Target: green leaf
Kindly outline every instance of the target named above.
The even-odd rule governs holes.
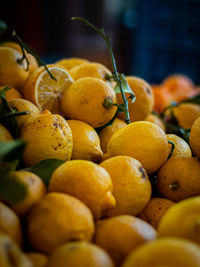
[[[181,103],[192,103],[200,105],[200,94],[195,96],[191,98],[189,98],[187,99],[182,101]]]
[[[23,200],[27,193],[27,189],[25,185],[17,180],[17,179],[14,174],[15,173],[8,173],[10,174],[2,175],[1,174],[0,181],[0,198],[11,203],[15,203],[19,202]]]
[[[18,139],[18,140],[11,141],[7,142],[0,142],[0,161],[12,161],[20,159],[24,150],[26,143],[23,141]]]
[[[120,79],[123,90],[124,93],[128,93],[131,95],[127,98],[130,99],[131,99],[132,104],[134,102],[136,98],[135,95],[128,84],[128,82],[127,82],[125,77],[124,74],[118,74]],[[117,82],[115,88],[114,87],[115,93],[121,93],[120,87],[120,83]]]
[[[7,25],[4,21],[0,20],[0,36],[2,36],[7,29]]]
[[[46,159],[33,166],[32,166],[29,168],[24,169],[24,171],[29,171],[36,174],[37,175],[41,178],[47,187],[49,186],[49,181],[50,183],[51,176],[55,169],[59,167],[59,166],[65,162],[66,161],[64,161],[57,159]]]

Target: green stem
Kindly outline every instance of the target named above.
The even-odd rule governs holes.
[[[167,159],[167,160],[171,158],[172,155],[175,148],[175,146],[174,142],[173,142],[169,140],[168,139],[168,143],[171,144],[171,150]]]
[[[48,73],[53,80],[57,81],[57,80],[49,70],[45,63],[40,58],[35,51],[32,50],[29,46],[22,42],[21,38],[17,35],[15,31],[14,30],[12,36],[15,37],[22,50],[23,55],[21,59],[17,61],[20,65],[24,58],[25,60],[26,58],[26,61],[29,67],[29,63],[30,64],[25,53],[25,51],[30,54],[36,59],[40,66],[42,65]]]
[[[113,68],[113,77],[115,81],[119,84],[120,91],[122,96],[124,105],[125,121],[126,123],[130,123],[130,117],[128,107],[128,102],[125,96],[123,89],[121,80],[119,77],[113,51],[110,38],[109,37],[105,32],[103,28],[100,29],[95,26],[89,22],[89,21],[81,17],[72,17],[72,20],[78,20],[84,22],[85,24],[93,29],[100,34],[105,41],[107,45],[110,57],[112,62]]]
[[[22,112],[17,112],[2,114],[0,114],[0,118],[13,117],[24,115],[29,115],[30,113],[30,111],[20,111]]]

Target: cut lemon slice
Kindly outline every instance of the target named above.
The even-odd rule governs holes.
[[[69,73],[63,67],[55,65],[49,65],[48,68],[51,73],[57,80],[52,79],[49,74],[44,67],[40,67],[33,72],[28,78],[24,86],[23,91],[23,96],[27,99],[35,104],[41,111],[48,110],[55,114],[61,114],[60,107],[60,103],[62,96],[64,92],[73,82],[73,80]]]

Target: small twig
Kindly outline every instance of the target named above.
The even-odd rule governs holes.
[[[174,142],[173,142],[169,140],[168,139],[168,143],[171,144],[171,150],[168,156],[167,160],[169,160],[171,157],[175,148],[175,146]]]
[[[29,115],[30,113],[30,111],[20,111],[22,112],[17,112],[2,114],[0,114],[0,118],[10,117],[14,117],[24,115]]]
[[[40,58],[35,51],[34,51],[26,44],[22,42],[21,38],[17,35],[15,31],[14,30],[12,36],[15,37],[20,46],[21,47],[23,56],[22,57],[19,61],[18,59],[18,62],[20,65],[23,60],[23,59],[27,59],[26,60],[28,67],[30,63],[29,62],[27,57],[25,53],[25,51],[30,54],[36,59],[40,66],[42,65],[48,73],[53,80],[57,81],[57,80],[49,70],[45,63]]]
[[[124,105],[123,107],[125,115],[125,121],[126,123],[130,123],[130,117],[128,107],[128,101],[125,96],[122,84],[122,82],[121,78],[118,73],[116,64],[112,47],[110,38],[109,37],[105,32],[103,28],[100,29],[95,26],[88,21],[88,20],[81,17],[72,17],[72,20],[78,20],[83,22],[88,26],[93,29],[102,36],[102,37],[105,41],[107,45],[110,57],[112,62],[113,70],[113,78],[119,86],[120,90],[123,100]]]

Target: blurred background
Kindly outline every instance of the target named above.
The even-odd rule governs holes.
[[[80,22],[69,20],[73,16],[81,16],[86,18],[98,27],[103,27],[108,35],[112,38],[112,42],[117,63],[118,70],[126,74],[132,74],[143,78],[152,83],[159,83],[168,75],[172,73],[180,73],[187,74],[196,84],[200,84],[200,0],[59,0],[55,1],[47,0],[7,0],[1,2],[0,15],[0,19],[4,20],[9,26],[9,30],[4,38],[10,39],[12,30],[15,29],[18,35],[27,43],[36,50],[46,63],[52,63],[64,57],[79,57],[86,58],[93,61],[100,62],[111,68],[110,61],[104,40],[92,30],[84,25]]]

